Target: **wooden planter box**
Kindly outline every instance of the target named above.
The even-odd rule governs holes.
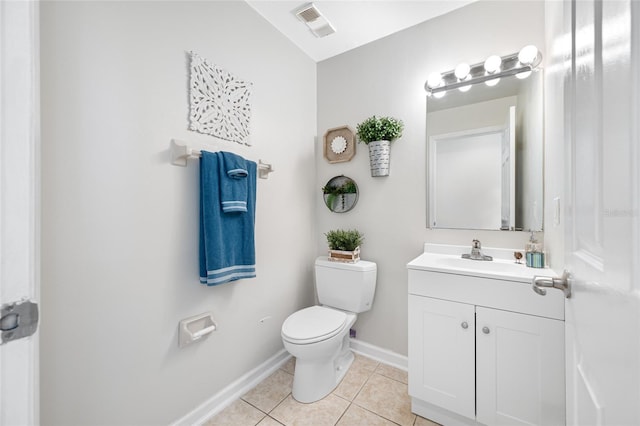
[[[329,250],[329,260],[332,261],[347,263],[357,263],[360,259],[360,247],[358,247],[353,251]]]

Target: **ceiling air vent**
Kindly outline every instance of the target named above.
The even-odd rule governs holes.
[[[296,16],[305,23],[309,23],[314,21],[322,16],[316,7],[312,4],[308,4],[301,9],[296,12]]]
[[[295,14],[301,21],[305,23],[313,34],[317,37],[324,37],[337,31],[311,2],[296,11]]]

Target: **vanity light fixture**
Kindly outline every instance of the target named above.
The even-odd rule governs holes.
[[[527,45],[517,53],[503,56],[491,55],[486,61],[470,65],[463,63],[459,64],[455,69],[444,73],[431,73],[425,85],[425,89],[428,96],[441,97],[449,90],[458,89],[463,92],[469,90],[473,84],[484,83],[490,86],[498,84],[500,78],[514,75],[518,78],[526,78],[541,64],[542,56],[538,49],[532,45]]]
[[[491,55],[484,63],[485,75],[495,75],[501,71],[502,58],[496,55]],[[501,78],[494,78],[486,81],[485,82],[486,85],[491,87],[497,85]]]
[[[463,81],[469,76],[469,73],[471,69],[469,65],[466,63],[461,63],[455,68],[454,73],[458,80]]]
[[[458,81],[462,82],[467,81],[471,78],[470,73],[471,67],[466,63],[461,63],[455,68],[454,73]],[[459,91],[464,92],[468,91],[471,87],[470,84],[458,88]]]
[[[484,68],[486,72],[486,74],[494,74],[500,71],[500,69],[502,62],[502,58],[496,55],[491,55],[484,63]]]
[[[524,65],[528,65],[533,64],[538,56],[538,50],[536,46],[532,45],[528,45],[521,49],[518,55],[518,59],[520,63]]]
[[[538,50],[536,46],[532,45],[528,45],[521,49],[518,55],[518,59],[521,64],[528,65],[534,63],[538,55]],[[517,78],[522,79],[526,78],[533,72],[529,70],[519,73],[515,75]]]
[[[439,72],[434,72],[429,75],[427,82],[427,86],[429,87],[436,88],[440,87],[444,85],[444,81],[442,76]],[[441,90],[434,94],[435,98],[440,98],[444,96],[446,94],[446,90]]]
[[[437,88],[443,85],[444,82],[441,74],[437,72],[436,72],[429,74],[427,82],[427,86],[431,88]]]

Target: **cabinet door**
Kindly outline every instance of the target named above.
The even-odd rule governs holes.
[[[564,368],[564,325],[562,321],[480,307],[476,307],[476,335],[477,421],[487,425],[565,425]]]
[[[418,296],[409,295],[409,394],[414,397],[470,418],[475,418],[474,333],[475,329],[474,305],[465,304]]]

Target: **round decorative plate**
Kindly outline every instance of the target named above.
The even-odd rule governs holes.
[[[342,126],[327,130],[324,136],[324,155],[329,163],[334,163],[350,161],[355,154],[355,138],[353,130],[346,126]]]

